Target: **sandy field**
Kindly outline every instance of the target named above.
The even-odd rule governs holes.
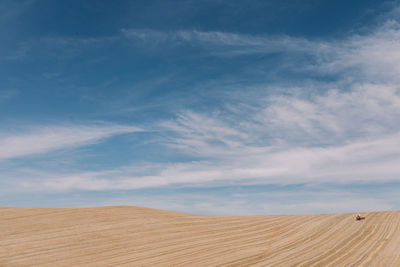
[[[57,209],[49,208],[16,208],[2,207],[0,211],[0,266],[46,266],[50,267],[65,266],[241,266],[400,266],[400,212],[372,212],[362,214],[367,218],[362,221],[355,221],[352,214],[318,215],[295,215],[239,216],[235,217],[194,215],[137,207],[113,207]]]

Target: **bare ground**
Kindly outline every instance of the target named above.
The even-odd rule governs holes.
[[[192,215],[137,207],[113,207],[57,209],[49,208],[5,208],[0,208],[0,266],[38,266],[42,267],[75,266],[243,266],[400,266],[400,212],[374,212],[364,213],[365,220],[355,221],[352,214],[317,215],[292,215],[244,216],[233,217]]]

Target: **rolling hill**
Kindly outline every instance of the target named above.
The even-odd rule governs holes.
[[[104,266],[289,266],[293,265],[308,266],[400,266],[400,212],[374,212],[364,213],[365,220],[355,221],[352,214],[313,215],[220,216],[193,215],[138,207],[118,206],[113,207],[79,208],[27,208],[5,207],[0,208],[0,266],[18,267],[23,266],[91,266],[95,267]]]

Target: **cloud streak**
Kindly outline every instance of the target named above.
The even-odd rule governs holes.
[[[57,150],[76,147],[98,143],[102,140],[118,134],[131,133],[141,131],[141,129],[136,127],[116,125],[95,125],[91,126],[87,125],[65,125],[61,126],[36,126],[22,132],[13,133],[7,132],[0,133],[0,160],[9,159],[32,155],[48,153]]]
[[[312,40],[284,35],[274,35],[270,36],[260,35],[253,35],[216,31],[183,30],[179,31],[163,32],[147,29],[121,29],[121,34],[133,42],[151,44],[152,47],[164,46],[168,43],[174,46],[192,45],[201,47],[214,55],[227,56],[233,56],[253,54],[274,54],[278,53],[293,56],[307,56],[309,63],[303,59],[295,60],[288,58],[284,59],[283,67],[300,71],[299,64],[302,71],[317,73],[322,75],[331,74],[362,75],[363,80],[375,81],[379,79],[380,83],[387,79],[398,79],[398,74],[400,70],[400,25],[396,19],[400,16],[396,13],[392,13],[394,17],[389,18],[380,26],[372,28],[368,34],[358,35],[352,35],[342,40],[325,41],[321,40]]]
[[[386,47],[397,47],[397,38],[400,28],[396,22],[389,22],[365,36],[352,36],[340,42],[325,43],[308,41],[310,45],[302,50],[308,53],[315,48],[316,65],[308,65],[304,69],[316,73],[336,73],[337,79],[330,83],[301,84],[294,90],[288,87],[285,95],[274,95],[247,103],[251,108],[245,110],[229,108],[200,113],[192,110],[182,111],[172,120],[162,122],[158,125],[159,131],[165,133],[159,142],[175,152],[193,158],[190,162],[160,164],[156,167],[150,163],[148,169],[139,174],[126,167],[100,172],[79,173],[68,175],[55,175],[40,182],[38,187],[53,190],[107,190],[134,189],[175,185],[206,185],[223,183],[266,184],[326,183],[383,182],[399,180],[400,153],[396,149],[400,144],[400,95],[396,76],[381,70],[380,61],[392,67],[394,73],[398,73],[398,62],[396,52],[392,58],[387,55]],[[236,35],[212,34],[179,32],[174,34],[172,38],[190,41],[216,43],[220,45],[257,47],[267,43],[267,39]],[[171,37],[157,32],[146,32],[124,31],[124,35],[145,40],[152,38],[164,40]],[[289,42],[276,40],[286,50]],[[24,187],[36,188],[34,184],[25,181]],[[227,104],[240,106],[240,100],[236,102]],[[376,76],[374,82],[369,78],[369,74]],[[294,43],[293,47],[300,49],[301,45]],[[306,97],[302,96],[303,92],[309,92]],[[319,86],[324,90],[315,90]]]
[[[309,50],[309,48],[315,44],[303,38],[296,38],[288,36],[257,36],[217,31],[195,31],[197,30],[185,31],[163,32],[147,29],[120,29],[123,36],[134,42],[138,42],[149,43],[153,45],[163,45],[167,43],[173,44],[179,46],[188,44],[201,46],[217,54],[226,56],[231,55],[239,55],[261,53],[276,53],[285,51],[298,52],[304,52]]]
[[[187,160],[180,162],[153,161],[139,166],[135,164],[98,171],[75,171],[70,173],[21,171],[15,175],[21,178],[8,183],[10,190],[41,191],[97,191],[130,190],[157,187],[177,186],[202,187],[224,185],[236,185],[341,184],[400,182],[398,167],[400,163],[400,91],[398,86],[400,69],[400,28],[398,22],[392,20],[364,35],[354,35],[342,40],[318,41],[283,36],[279,37],[256,36],[217,32],[181,31],[168,33],[146,30],[123,29],[121,35],[133,42],[142,42],[162,45],[167,42],[175,45],[192,44],[201,46],[219,55],[234,55],[260,53],[282,53],[287,56],[282,64],[275,67],[322,78],[333,78],[328,81],[302,81],[291,87],[282,81],[272,85],[265,85],[265,92],[273,86],[277,93],[268,95],[260,91],[261,97],[243,100],[237,95],[224,99],[226,106],[203,112],[192,110],[183,110],[170,120],[159,122],[152,126],[159,134],[156,144],[175,155],[184,155]],[[11,158],[48,152],[64,148],[92,144],[116,134],[134,132],[139,129],[124,126],[78,127],[59,127],[41,130],[37,129],[28,134],[0,137],[0,146],[6,150],[0,152],[0,158]],[[361,201],[350,198],[336,205],[344,207],[351,202],[352,208],[373,204],[374,200],[366,197]],[[306,203],[309,210],[322,209],[330,203],[322,201],[318,205],[311,201]],[[381,201],[376,208],[391,208],[387,202]],[[309,57],[306,61],[297,61],[293,54]],[[287,210],[294,210],[299,207],[292,203],[287,205]],[[197,209],[210,210],[209,202]],[[337,199],[338,195],[331,196],[331,200]]]
[[[18,187],[36,191],[58,191],[81,190],[97,191],[112,190],[126,190],[173,185],[192,186],[208,186],[221,184],[292,184],[307,183],[312,184],[335,183],[352,183],[361,182],[378,183],[400,181],[398,174],[398,166],[400,162],[400,154],[396,149],[400,144],[400,134],[375,140],[353,143],[338,147],[319,148],[294,148],[270,153],[267,149],[253,153],[256,149],[251,147],[246,150],[231,152],[230,158],[224,157],[214,161],[199,161],[187,163],[165,164],[158,167],[149,164],[146,175],[137,175],[134,169],[124,167],[106,171],[80,173],[61,175],[56,173],[36,174],[37,179],[23,180],[17,183]]]

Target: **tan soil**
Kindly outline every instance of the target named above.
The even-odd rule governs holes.
[[[356,221],[352,214],[317,215],[292,215],[238,216],[233,217],[192,215],[137,207],[112,207],[57,209],[49,208],[5,208],[0,208],[0,267],[38,266],[42,267],[73,266],[202,266],[400,266],[400,212],[372,212],[361,214],[367,218],[361,221]]]

